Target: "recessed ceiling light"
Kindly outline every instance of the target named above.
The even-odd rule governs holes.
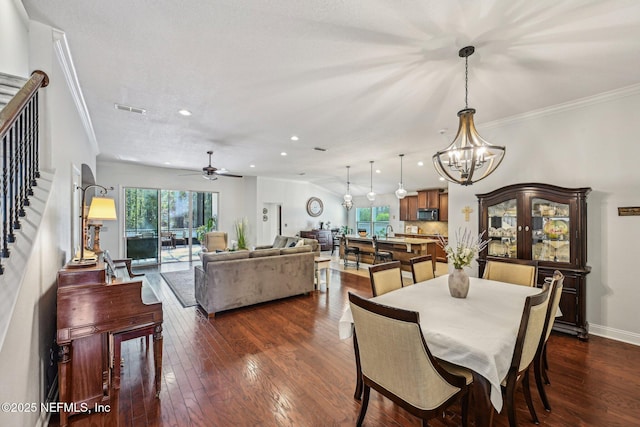
[[[441,181],[445,181],[445,178],[444,177],[440,177],[439,180]]]
[[[179,111],[178,109],[178,113],[184,116],[190,116],[193,114],[188,110],[184,109],[180,109]]]
[[[281,152],[280,154],[281,156],[285,156],[288,154],[285,152]]]
[[[298,141],[299,139],[299,137],[295,135],[294,135],[289,138],[293,141]]]
[[[252,164],[248,166],[251,168],[255,168],[255,166],[256,165]]]
[[[378,174],[382,173],[381,172],[381,170],[380,169],[376,169],[375,173],[376,172]]]
[[[421,161],[420,161],[416,164],[419,166],[424,166],[424,163]]]

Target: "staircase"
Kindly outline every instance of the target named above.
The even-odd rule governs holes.
[[[2,73],[0,73],[0,110],[2,110],[16,94],[19,90],[27,81],[27,79]]]

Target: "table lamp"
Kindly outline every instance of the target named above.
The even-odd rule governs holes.
[[[94,229],[94,234],[93,251],[95,254],[99,254],[103,252],[100,247],[99,242],[99,235],[102,225],[102,221],[109,220],[117,220],[115,203],[114,199],[102,197],[95,197],[92,199],[87,218]]]
[[[81,190],[82,194],[80,209],[81,226],[80,245],[80,250],[78,256],[74,257],[67,265],[67,267],[74,268],[92,266],[97,264],[97,258],[93,255],[90,257],[85,255],[85,250],[87,234],[87,223],[88,217],[85,200],[86,200],[86,191],[92,188],[100,188],[100,195],[105,195],[108,191],[113,190],[113,187],[108,188],[97,184],[91,184],[84,187],[77,187],[75,188]],[[111,199],[113,206],[113,213],[108,219],[115,219],[115,202]],[[106,199],[102,197],[94,197],[94,199]]]

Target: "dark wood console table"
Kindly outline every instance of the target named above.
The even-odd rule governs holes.
[[[126,262],[116,262],[115,277],[108,277],[105,264],[101,263],[91,267],[77,268],[64,267],[58,273],[57,310],[57,343],[59,347],[59,401],[66,404],[60,415],[60,426],[68,426],[68,416],[109,407],[107,425],[118,425],[118,396],[120,384],[120,345],[123,340],[153,335],[153,346],[156,396],[160,393],[162,361],[162,327],[163,317],[162,304],[144,277],[132,279],[129,266]]]

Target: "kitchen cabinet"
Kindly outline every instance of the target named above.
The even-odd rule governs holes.
[[[400,221],[417,221],[418,200],[418,196],[407,196],[403,199],[400,199],[399,204],[400,202]]]
[[[565,277],[560,306],[563,316],[555,319],[554,330],[573,334],[584,340],[588,339],[588,324],[586,320],[586,277],[591,268],[586,265],[587,255],[587,198],[590,188],[564,188],[546,184],[515,184],[484,194],[477,194],[479,206],[479,228],[489,240],[487,247],[479,256],[480,274],[483,274],[487,256],[494,257],[514,258],[538,261],[538,287],[544,283],[544,279],[553,275],[554,270],[559,270]]]
[[[418,203],[418,209],[440,209],[440,195],[441,189],[431,189],[429,190],[422,190],[418,191],[417,201]]]
[[[448,222],[448,193],[440,193],[439,196],[439,221]]]

